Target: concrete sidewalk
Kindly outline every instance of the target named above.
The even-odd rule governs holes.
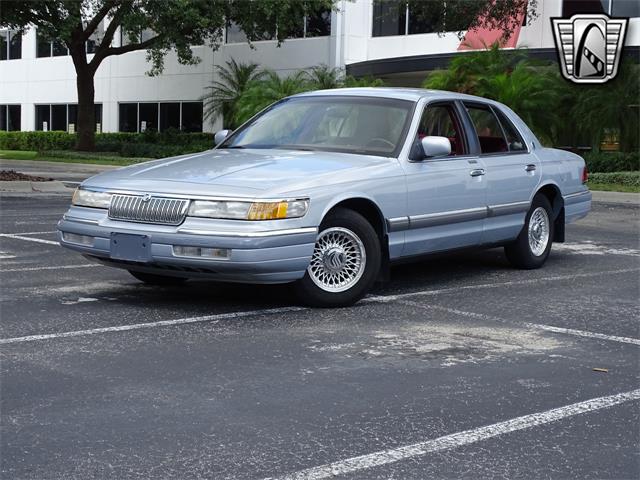
[[[14,170],[20,173],[36,176],[51,178],[58,181],[80,182],[89,177],[107,170],[122,168],[119,166],[103,165],[63,162],[54,162],[27,160],[0,159],[0,170]]]

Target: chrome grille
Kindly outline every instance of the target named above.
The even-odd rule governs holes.
[[[121,220],[144,223],[149,223],[171,225],[177,225],[183,222],[187,212],[189,201],[184,199],[177,199],[158,197],[140,196],[113,194],[108,214],[110,219]]]

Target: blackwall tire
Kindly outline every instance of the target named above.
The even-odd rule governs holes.
[[[296,292],[300,300],[307,305],[319,307],[342,307],[352,305],[360,299],[370,290],[378,275],[382,261],[380,240],[372,225],[359,213],[346,209],[337,209],[329,214],[320,226],[312,259],[304,277],[295,284]]]
[[[514,267],[524,269],[536,269],[541,267],[546,261],[550,252],[554,235],[554,220],[551,205],[547,197],[541,194],[537,194],[533,200],[530,209],[525,218],[525,225],[516,240],[512,243],[505,246],[505,252],[508,260]]]

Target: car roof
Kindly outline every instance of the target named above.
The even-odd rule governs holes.
[[[463,99],[480,101],[490,103],[495,103],[485,98],[454,92],[416,88],[392,87],[361,87],[357,88],[343,88],[319,90],[301,93],[293,96],[295,97],[310,96],[325,96],[329,95],[336,96],[361,96],[391,98],[416,101],[426,97],[432,97],[440,99]]]

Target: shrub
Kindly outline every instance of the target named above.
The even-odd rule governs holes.
[[[617,172],[595,173],[589,175],[589,182],[595,184],[612,184],[636,187],[640,187],[640,171],[629,171],[625,172]]]
[[[76,140],[75,136],[65,132],[51,131],[53,132],[31,131],[14,131],[8,132],[0,131],[0,149],[5,150],[29,150],[33,151],[50,150],[65,150],[73,148]]]
[[[205,150],[213,147],[213,134],[207,133],[186,133],[171,129],[160,133],[150,130],[143,133],[128,133],[124,132],[96,134],[96,151],[113,153],[128,157],[160,158]],[[4,132],[0,131],[0,150],[56,151],[73,150],[76,140],[76,135],[63,132]]]
[[[640,152],[632,152],[628,153],[618,152],[590,152],[584,155],[589,172],[621,172],[636,171],[640,170]]]

